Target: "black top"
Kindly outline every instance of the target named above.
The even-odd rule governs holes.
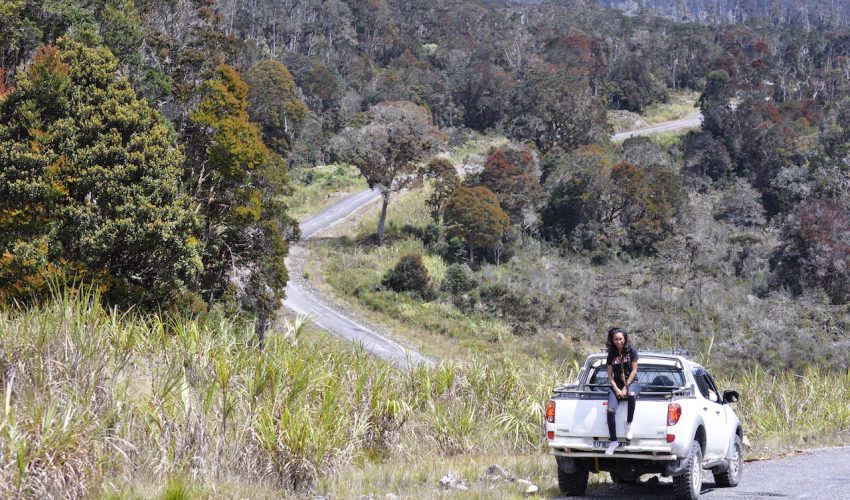
[[[625,387],[625,383],[631,373],[631,363],[638,360],[639,358],[638,352],[630,346],[624,354],[613,354],[609,352],[606,364],[613,368],[613,375],[614,381],[618,388],[622,389]]]

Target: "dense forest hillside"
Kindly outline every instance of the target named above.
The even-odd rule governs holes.
[[[632,14],[655,12],[671,19],[685,21],[693,21],[710,24],[733,24],[742,23],[755,18],[775,23],[782,24],[790,22],[804,26],[808,29],[818,29],[823,26],[836,23],[847,24],[850,6],[842,2],[827,0],[678,0],[671,1],[661,0],[599,0],[600,4],[616,7]]]
[[[819,290],[835,306],[850,301],[847,169],[847,99],[850,88],[850,31],[841,25],[842,11],[815,3],[805,13],[820,15],[818,29],[811,29],[784,4],[746,3],[747,23],[677,23],[657,17],[633,16],[583,0],[526,4],[456,1],[419,2],[314,0],[16,1],[2,10],[0,132],[2,219],[0,286],[4,302],[38,296],[50,275],[102,282],[115,302],[198,307],[225,301],[268,318],[287,278],[282,258],[297,230],[286,215],[287,168],[305,169],[340,158],[358,165],[371,185],[397,192],[401,172],[441,147],[457,145],[475,132],[497,131],[520,145],[490,156],[481,175],[468,178],[458,193],[447,191],[432,203],[440,237],[466,239],[465,256],[499,260],[510,255],[511,241],[534,237],[573,255],[590,255],[597,260],[657,257],[664,246],[694,236],[693,196],[718,193],[712,213],[736,235],[732,271],[759,296],[786,291],[796,296]],[[666,147],[635,139],[620,147],[609,142],[608,110],[641,111],[682,89],[700,92],[698,104],[705,118],[701,129]],[[374,131],[404,120],[422,120],[421,127],[439,127],[428,147],[396,157],[392,147],[375,161]],[[502,231],[475,238],[447,227],[466,219],[457,211],[487,200],[492,193],[510,221]],[[122,190],[110,186],[101,172],[126,175]],[[761,15],[763,9],[788,13],[779,24]],[[431,164],[430,177],[444,178],[446,167]],[[443,201],[452,218],[443,220]]]
[[[821,293],[834,306],[850,301],[847,168],[850,32],[833,4],[813,4],[805,13],[821,15],[814,30],[784,4],[740,3],[747,23],[710,22],[699,24],[632,15],[580,0],[527,4],[457,1],[416,2],[315,0],[19,1],[8,3],[1,13],[0,187],[2,216],[0,295],[5,302],[38,297],[55,278],[102,282],[108,298],[116,303],[201,309],[224,302],[268,318],[288,277],[282,259],[297,231],[283,200],[291,190],[286,167],[300,171],[337,159],[352,162],[389,200],[413,165],[480,132],[496,131],[516,144],[491,154],[480,173],[459,184],[438,161],[423,170],[443,188],[431,202],[436,233],[449,254],[472,264],[509,259],[517,242],[533,237],[569,255],[590,256],[595,263],[661,257],[662,251],[693,255],[695,199],[717,195],[709,210],[730,231],[729,248],[711,267],[747,282],[753,295]],[[698,91],[703,127],[666,146],[640,138],[612,145],[609,111],[640,112],[681,90]],[[467,210],[493,199],[499,202],[488,235],[470,234]],[[426,131],[431,139],[403,152],[398,149]],[[788,13],[778,25],[760,12]],[[418,123],[403,134],[396,123]],[[724,1],[700,6],[726,10]]]
[[[0,387],[6,402],[0,418],[0,495],[13,497],[86,496],[154,496],[145,488],[174,478],[173,497],[187,496],[182,478],[210,485],[206,496],[260,497],[325,491],[319,480],[354,463],[397,466],[419,494],[428,477],[410,471],[476,452],[530,454],[514,461],[554,485],[550,461],[539,467],[541,405],[553,384],[575,373],[572,362],[601,346],[601,333],[615,323],[629,329],[640,348],[683,348],[755,396],[741,401],[741,414],[754,437],[810,444],[847,428],[846,395],[823,400],[836,387],[847,387],[850,305],[850,29],[844,1],[532,1],[438,0],[6,0],[0,4]],[[382,193],[381,213],[340,237],[310,243],[301,272],[334,294],[447,362],[406,372],[307,331],[303,323],[274,322],[290,275],[284,259],[300,234],[290,206],[306,190],[324,196],[365,183]],[[699,128],[668,135],[613,141],[614,117],[643,120],[684,102],[704,117]],[[339,485],[340,496],[376,488]]]

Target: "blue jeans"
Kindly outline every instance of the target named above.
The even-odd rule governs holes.
[[[607,420],[609,431],[609,441],[617,441],[615,415],[620,403],[612,388],[609,388],[608,401]],[[628,395],[625,399],[627,402],[627,422],[631,423],[633,420],[636,402],[641,389],[639,382],[634,382],[628,386]]]

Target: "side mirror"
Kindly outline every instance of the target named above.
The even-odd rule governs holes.
[[[738,391],[734,390],[726,390],[723,394],[723,401],[726,403],[734,403],[739,401],[740,397]]]

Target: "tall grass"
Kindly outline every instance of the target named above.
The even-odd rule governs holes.
[[[822,446],[845,443],[850,437],[850,371],[839,372],[822,370],[812,366],[800,372],[784,371],[777,373],[770,373],[756,366],[724,381],[722,385],[738,389],[741,393],[741,400],[735,409],[744,421],[745,429],[759,452],[771,446],[796,446],[808,444]]]
[[[574,377],[577,366],[516,366],[510,362],[495,363],[471,356],[467,360],[400,371],[363,351],[304,333],[304,324],[284,323],[262,352],[256,349],[251,326],[221,319],[194,319],[126,314],[102,306],[96,291],[65,290],[35,309],[0,310],[0,497],[127,495],[151,484],[165,496],[237,496],[260,487],[276,493],[315,491],[320,479],[350,471],[349,464],[440,462],[454,456],[501,456],[510,464],[517,455],[542,455],[541,411],[552,387]],[[722,383],[740,390],[743,396],[737,408],[753,445],[779,437],[801,443],[850,428],[850,374],[812,370],[773,374],[753,368]],[[194,485],[226,485],[206,494]],[[330,491],[343,497],[352,491]],[[323,481],[328,488],[341,483]]]
[[[121,313],[103,306],[95,290],[64,289],[38,308],[0,311],[0,497],[27,497],[120,495],[146,484],[166,486],[166,496],[192,490],[191,484],[228,484],[238,477],[236,491],[248,484],[294,492],[314,489],[318,479],[350,463],[404,457],[410,453],[441,456],[480,450],[518,451],[541,450],[540,410],[551,386],[566,376],[555,368],[532,371],[475,364],[445,364],[402,372],[359,349],[302,335],[303,325],[285,323],[262,351],[257,350],[250,325],[214,318],[197,319]]]

